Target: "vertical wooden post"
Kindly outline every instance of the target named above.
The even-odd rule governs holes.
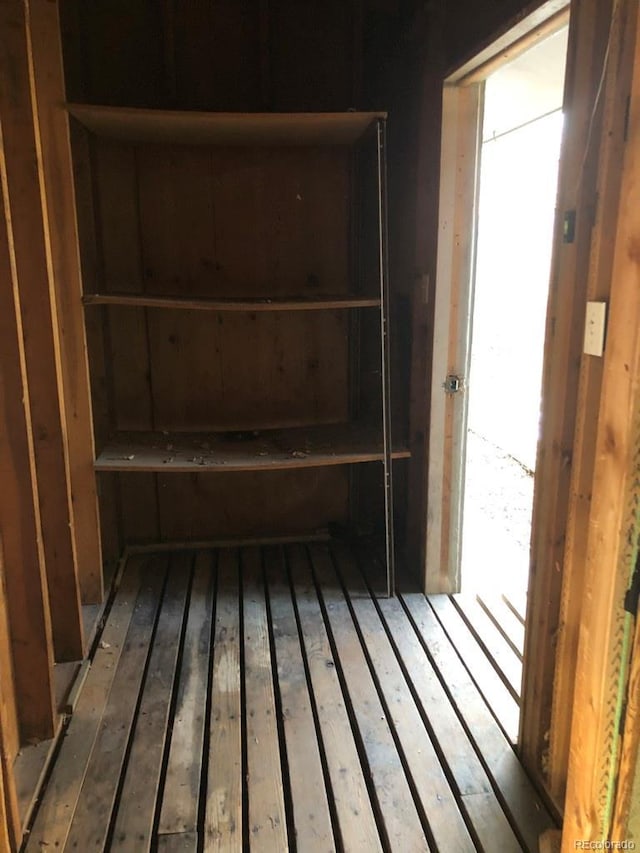
[[[67,426],[61,406],[60,355],[56,333],[56,309],[51,286],[51,260],[45,238],[39,167],[40,156],[34,127],[24,3],[15,0],[0,3],[0,121],[2,128],[4,171],[4,205],[14,278],[15,310],[21,317],[39,498],[43,542],[56,656],[58,660],[71,660],[83,657],[82,618],[77,584],[73,510],[69,486],[69,468],[66,443]]]
[[[7,852],[17,849],[19,841],[15,834],[14,828],[11,821],[10,804],[7,802],[8,798],[9,790],[12,786],[10,778],[4,760],[0,760],[0,850]],[[2,740],[2,733],[0,729],[0,744]]]
[[[19,747],[19,738],[14,679],[14,671],[11,650],[6,584],[6,574],[3,542],[0,534],[0,727],[2,731],[2,748],[11,763],[17,755]]]
[[[2,541],[0,537],[0,850],[17,849],[20,841],[21,828],[14,775],[12,769],[19,747],[14,681],[8,620],[4,561]]]
[[[44,229],[51,260],[65,417],[78,579],[83,603],[100,603],[103,597],[103,581],[100,531],[94,467],[94,451],[86,337],[81,299],[82,289],[68,115],[64,109],[65,91],[58,4],[49,0],[28,0],[26,5],[32,91],[36,136],[40,154],[41,184],[44,200]]]
[[[532,528],[530,573],[519,748],[525,766],[534,777],[545,785],[553,690],[552,674],[555,668],[563,564],[570,499],[574,442],[578,405],[577,394],[583,340],[584,318],[592,231],[600,131],[600,111],[594,109],[606,52],[611,14],[611,0],[574,0],[571,7],[564,104],[566,127],[563,137],[560,163],[558,197],[547,319],[542,399],[542,423],[537,462]],[[564,215],[575,216],[575,234],[563,237]],[[565,713],[564,724],[570,725]]]
[[[432,4],[427,14],[427,41],[418,65],[423,86],[414,119],[417,125],[416,142],[414,267],[417,274],[412,295],[412,334],[409,427],[411,458],[408,476],[408,488],[410,499],[408,503],[406,536],[408,561],[417,567],[417,571],[427,585],[426,552],[428,517],[428,481],[431,385],[433,350],[432,341],[434,326],[436,267],[439,237],[438,206],[436,202],[440,192],[441,139],[443,105],[444,33],[443,4]]]
[[[0,356],[0,528],[2,532],[6,589],[16,698],[22,740],[53,737],[55,715],[52,679],[53,660],[51,628],[40,523],[29,395],[26,383],[26,370],[21,321],[18,309],[16,268],[10,248],[8,226],[4,205],[0,205]],[[2,194],[5,199],[7,191],[4,152],[0,148],[0,174],[2,178]]]
[[[627,839],[611,837],[614,799],[617,781],[621,722],[624,718],[623,699],[626,691],[632,636],[632,614],[624,608],[637,612],[637,603],[626,598],[637,559],[640,534],[640,204],[640,43],[640,7],[632,2],[634,24],[626,28],[627,37],[635,40],[633,81],[630,94],[614,254],[608,328],[596,442],[592,500],[589,521],[584,592],[579,639],[563,841],[563,851],[575,850],[575,841],[622,841]]]
[[[573,704],[577,651],[585,582],[587,536],[594,473],[597,420],[594,414],[599,409],[603,371],[603,358],[582,356],[578,392],[578,412],[574,441],[569,510],[564,554],[561,602],[547,768],[549,790],[558,805],[564,802],[569,752],[570,728],[567,711]],[[589,270],[586,299],[608,302],[612,283],[611,277],[621,184],[621,169],[625,148],[625,119],[632,74],[635,3],[622,0],[611,33],[607,73],[602,89],[602,141],[596,179],[597,207],[592,231]]]

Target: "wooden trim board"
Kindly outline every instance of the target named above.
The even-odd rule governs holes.
[[[447,77],[448,82],[463,85],[468,85],[482,81],[503,64],[512,60],[566,25],[569,19],[570,0],[547,0],[532,12],[524,17],[471,59],[458,68]]]
[[[459,592],[459,563],[462,481],[464,469],[464,442],[458,443],[466,420],[467,400],[464,379],[468,371],[468,311],[471,303],[474,256],[474,240],[482,95],[482,87],[478,85],[464,88],[452,86],[444,86],[440,197],[439,206],[440,224],[437,265],[428,468],[428,495],[429,509],[426,528],[426,564],[424,568],[424,588],[427,593]],[[461,377],[462,390],[455,394],[447,394],[443,385],[449,373]]]

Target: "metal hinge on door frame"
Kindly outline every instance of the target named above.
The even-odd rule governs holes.
[[[452,395],[459,393],[464,389],[464,377],[456,374],[448,374],[442,386],[447,394]]]

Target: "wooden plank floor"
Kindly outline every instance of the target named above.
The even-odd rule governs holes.
[[[506,853],[537,850],[537,837],[553,824],[517,759],[504,726],[485,701],[479,656],[484,648],[470,627],[471,617],[485,630],[481,614],[464,612],[466,606],[445,596],[429,601],[409,588],[394,599],[374,599],[364,578],[376,567],[343,544],[312,544],[149,554],[130,557],[28,837],[25,850],[201,851],[410,851]],[[472,673],[452,643],[459,641],[473,650]],[[517,706],[506,678],[498,679],[504,700]]]

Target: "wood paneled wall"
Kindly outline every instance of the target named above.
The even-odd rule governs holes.
[[[183,3],[176,0],[127,2],[123,0],[97,0],[89,5],[75,0],[65,0],[61,3],[69,100],[126,106],[168,107],[218,111],[305,111],[340,110],[363,106],[354,101],[361,74],[362,13],[359,0],[344,3],[340,0],[213,0]]]
[[[374,178],[375,161],[357,165],[346,150],[307,149],[242,151],[180,147],[159,149],[84,138],[77,128],[73,131],[84,290],[260,296],[347,293],[358,273],[366,291],[378,288],[377,267],[349,249],[354,232],[368,233],[369,224],[356,222],[352,200],[364,170]],[[322,111],[369,107],[381,97],[363,84],[364,55],[399,15],[399,4],[261,0],[119,4],[62,0],[62,27],[69,100],[116,105],[223,111]],[[344,312],[212,316],[210,324],[188,312],[91,308],[87,313],[92,371],[94,421],[99,444],[114,430],[247,430],[346,420],[355,401],[350,391],[349,316]],[[236,533],[293,532],[348,520],[347,484],[359,475],[345,467],[340,470],[251,475],[209,483],[206,477],[100,476],[104,553],[111,560],[124,542]],[[398,344],[394,349],[395,377],[409,381],[409,312],[406,297],[394,313]],[[365,373],[356,394],[363,416],[380,407],[379,376]],[[377,366],[377,329],[363,317],[360,338],[367,359]],[[396,434],[406,434],[406,393],[396,393]],[[377,194],[364,191],[362,208],[377,211]],[[269,500],[285,487],[287,500]],[[282,200],[297,197],[296,207]]]

